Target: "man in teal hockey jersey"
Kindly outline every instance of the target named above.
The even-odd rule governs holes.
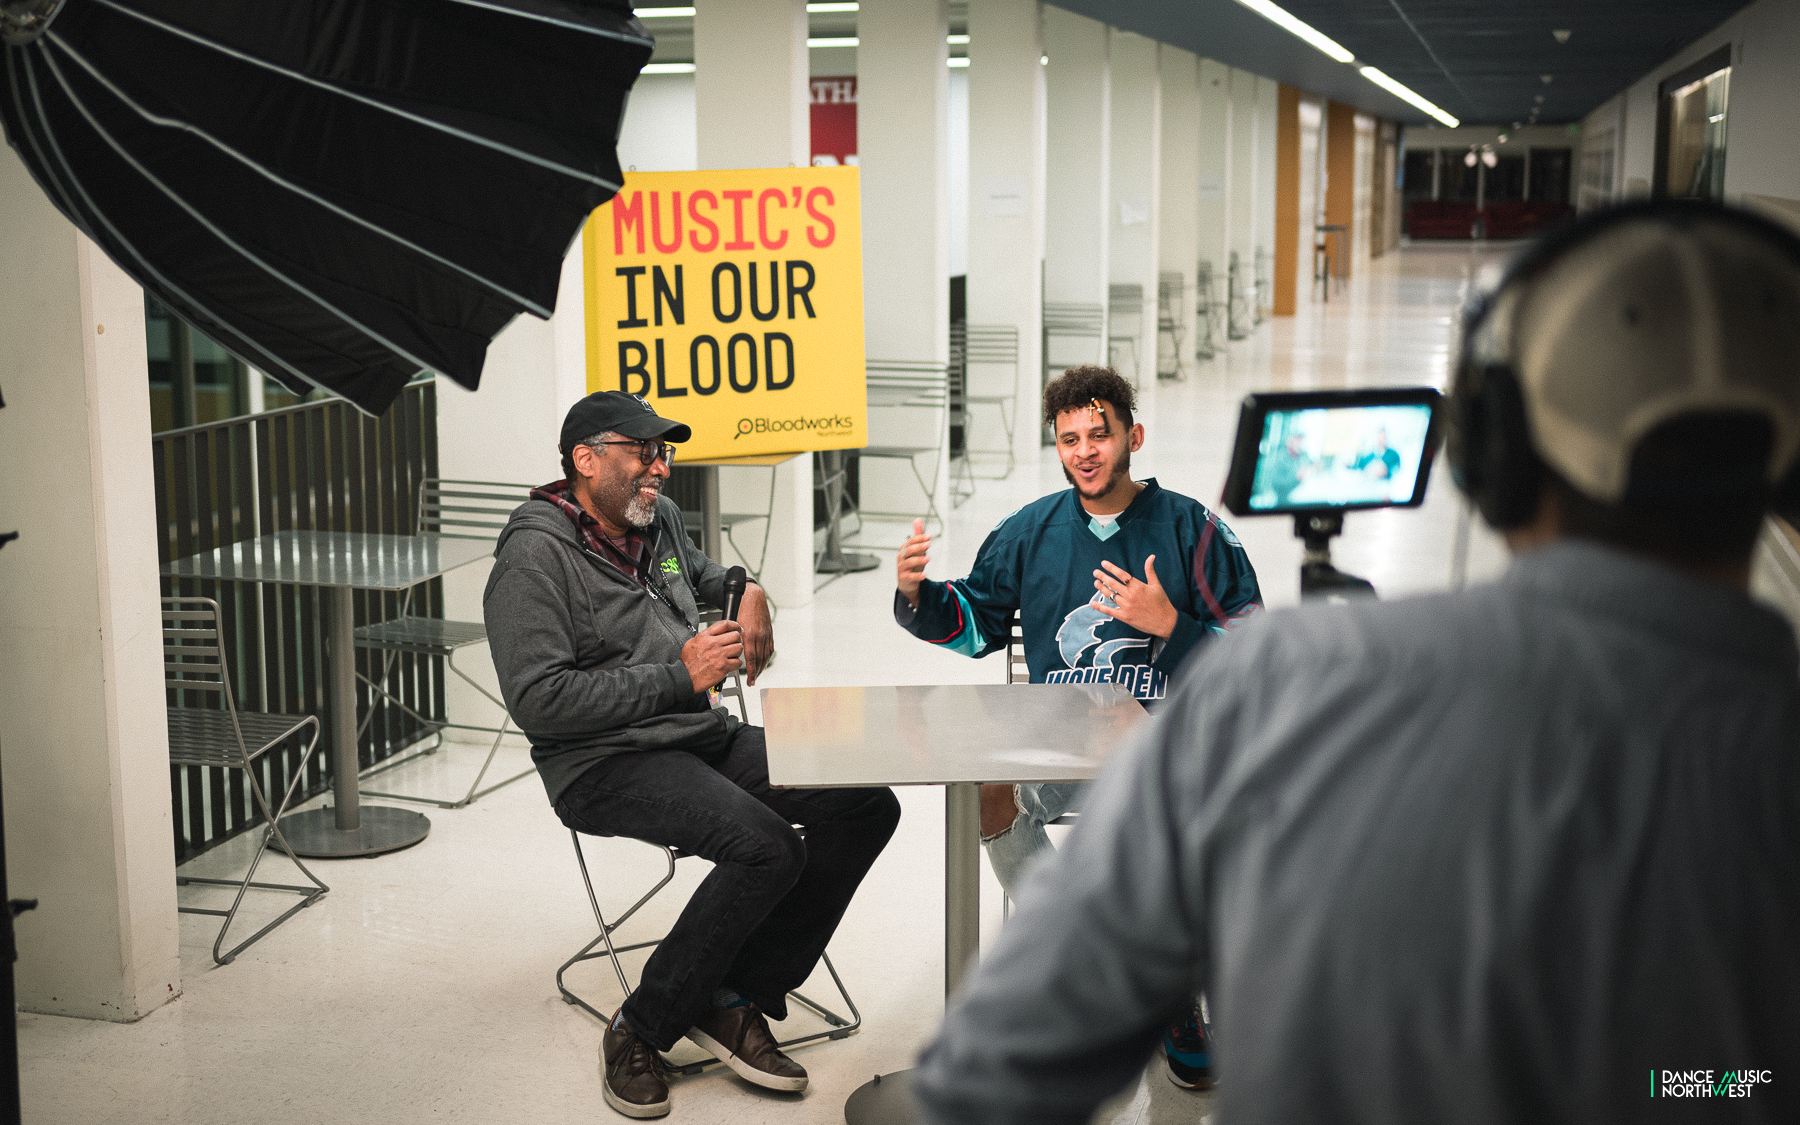
[[[919,522],[897,557],[896,622],[923,640],[978,658],[1005,648],[1012,613],[1019,613],[1032,683],[1119,683],[1152,708],[1162,699],[1175,668],[1210,635],[1224,632],[1261,608],[1260,590],[1248,557],[1231,530],[1200,502],[1130,476],[1130,455],[1144,446],[1144,426],[1134,422],[1135,391],[1114,369],[1083,365],[1069,369],[1044,389],[1043,420],[1054,427],[1057,451],[1072,489],[1037,500],[1008,516],[984,541],[968,578],[942,583],[923,578],[931,545]],[[1050,847],[1044,825],[1078,805],[1082,785],[983,785],[981,797],[982,837],[996,875],[1010,894],[1027,862]],[[1200,1056],[1170,1047],[1171,1076],[1184,1085],[1202,1084],[1201,1066],[1179,1066],[1176,1055]]]

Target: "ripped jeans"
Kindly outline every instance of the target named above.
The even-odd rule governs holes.
[[[1053,850],[1044,826],[1066,813],[1079,810],[1085,788],[1081,783],[1018,784],[1014,789],[1019,814],[1011,826],[997,835],[983,839],[983,844],[996,877],[1008,895],[1017,898],[1016,889],[1022,885],[1024,875],[1032,864]]]

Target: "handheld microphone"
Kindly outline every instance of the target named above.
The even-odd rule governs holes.
[[[733,566],[727,571],[724,583],[725,597],[724,620],[736,621],[738,611],[741,605],[747,582],[747,574],[743,566]]]

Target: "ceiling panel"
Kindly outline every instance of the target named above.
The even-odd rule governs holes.
[[[1558,3],[1522,0],[1502,5],[1488,0],[1285,0],[1283,8],[1468,124],[1502,124],[1526,120],[1537,106],[1540,124],[1575,121],[1746,6],[1746,0],[1596,0]],[[1361,78],[1352,66],[1335,63],[1313,47],[1231,0],[1056,0],[1058,6],[1347,103],[1384,117],[1410,122],[1426,122],[1424,114]],[[1570,30],[1567,43],[1558,43],[1553,31]]]

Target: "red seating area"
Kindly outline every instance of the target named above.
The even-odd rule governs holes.
[[[1498,202],[1479,209],[1468,203],[1439,200],[1418,200],[1407,208],[1407,231],[1413,239],[1467,239],[1473,236],[1478,220],[1484,237],[1491,239],[1514,239],[1532,236],[1573,216],[1574,210],[1569,205],[1527,201]]]
[[[1575,210],[1568,205],[1530,201],[1496,202],[1483,209],[1485,237],[1489,239],[1510,239],[1530,237],[1573,216]]]
[[[1411,238],[1466,239],[1471,237],[1473,225],[1479,213],[1478,209],[1471,204],[1442,200],[1417,200],[1407,208],[1407,230]]]

